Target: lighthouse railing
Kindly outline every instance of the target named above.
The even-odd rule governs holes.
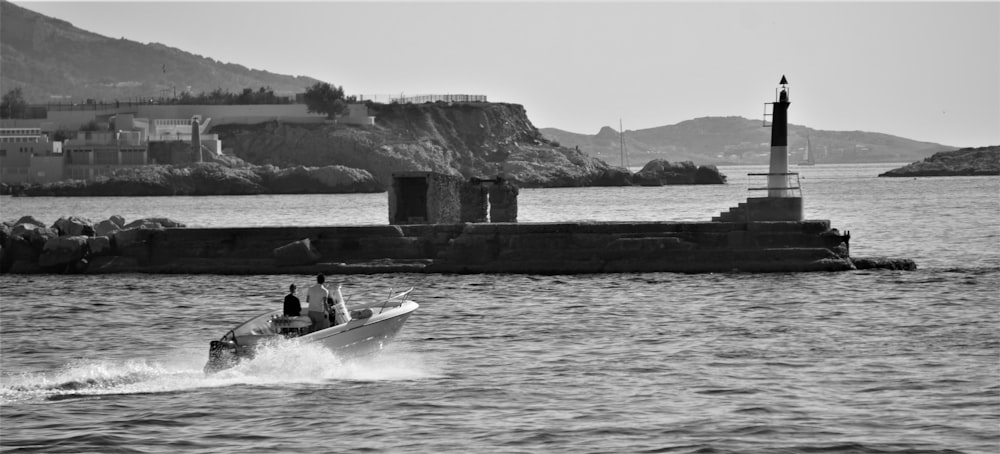
[[[786,173],[747,173],[748,176],[751,181],[748,184],[748,191],[788,191],[785,197],[802,197],[799,173],[795,172],[790,172]],[[754,177],[764,177],[765,186],[753,186]],[[784,180],[784,185],[776,186],[772,186],[771,182],[776,180],[770,177],[779,177]]]

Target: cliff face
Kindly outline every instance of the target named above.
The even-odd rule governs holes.
[[[360,127],[341,125],[306,125],[273,123],[251,126],[221,126],[213,129],[238,157],[255,164],[272,164],[280,167],[337,165],[365,170],[386,186],[390,185],[392,173],[402,171],[431,171],[465,177],[493,177],[501,175],[521,187],[537,187],[615,185],[629,184],[630,174],[624,169],[614,168],[599,159],[591,158],[576,150],[559,146],[545,139],[530,122],[522,106],[502,103],[428,103],[418,104],[370,105],[370,115],[376,116],[376,127]]]

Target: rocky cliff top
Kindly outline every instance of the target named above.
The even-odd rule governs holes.
[[[336,165],[368,171],[384,186],[391,184],[392,173],[404,171],[432,171],[469,178],[502,176],[521,187],[587,186],[625,183],[630,175],[627,170],[613,167],[598,159],[589,157],[575,149],[561,146],[544,138],[528,119],[522,105],[502,103],[439,103],[417,104],[369,104],[370,114],[376,117],[374,127],[331,124],[309,125],[272,122],[253,126],[231,125],[213,129],[234,154],[247,162],[259,165],[268,164],[284,167],[300,165],[318,167]]]

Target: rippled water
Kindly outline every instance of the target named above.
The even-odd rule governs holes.
[[[610,274],[571,276],[407,274],[339,277],[354,302],[384,296],[391,287],[416,286],[413,296],[421,305],[387,353],[360,361],[344,361],[321,349],[284,344],[248,363],[208,378],[202,373],[208,342],[255,313],[277,307],[289,282],[306,285],[308,276],[0,276],[0,449],[4,452],[596,452],[828,452],[861,453],[934,452],[997,453],[1000,443],[1000,178],[877,179],[867,166],[817,166],[804,172],[807,218],[830,218],[835,227],[851,230],[853,253],[916,258],[919,271],[774,274]],[[724,187],[600,188],[521,191],[520,218],[535,221],[581,219],[703,220],[746,196],[738,181]],[[309,196],[305,202],[266,197],[194,199],[183,212],[172,197],[145,212],[185,220],[208,219],[203,206],[226,206],[226,200],[258,200],[231,211],[236,219],[258,219],[261,226],[292,217],[323,225],[310,208],[342,196]],[[98,218],[106,214],[67,210],[64,200],[37,201],[55,208],[40,217],[38,206],[11,206],[2,198],[3,219],[30,213],[50,222],[64,213]],[[134,199],[123,199],[113,213],[126,213]],[[82,199],[77,207],[100,207],[103,200]],[[366,194],[350,200],[385,201]]]

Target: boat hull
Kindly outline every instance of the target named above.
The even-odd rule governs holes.
[[[281,329],[275,322],[282,310],[272,311],[254,318],[226,334],[222,339],[210,342],[209,359],[204,368],[205,373],[213,373],[233,367],[243,360],[253,358],[259,346],[276,339],[287,338],[295,338],[302,342],[319,344],[333,352],[340,358],[350,358],[372,354],[380,351],[396,336],[412,313],[420,306],[411,300],[404,300],[391,306],[369,306],[371,316],[357,319],[318,331],[300,335],[296,332]]]
[[[402,328],[405,322],[416,308],[415,306],[411,311],[395,311],[390,317],[381,317],[376,320],[369,319],[363,320],[353,320],[345,324],[305,335],[299,338],[303,341],[318,343],[342,357],[348,357],[361,356],[374,353],[383,349],[385,344],[392,340]]]

